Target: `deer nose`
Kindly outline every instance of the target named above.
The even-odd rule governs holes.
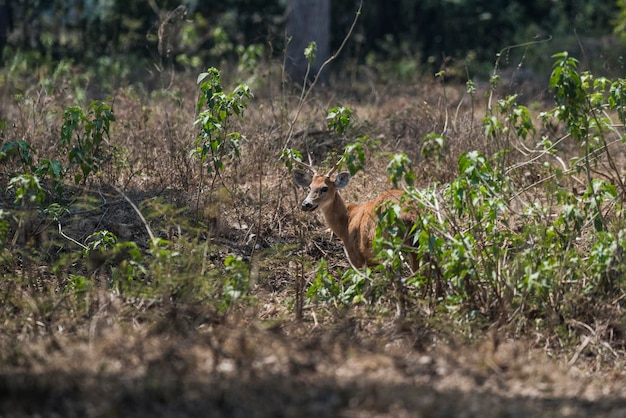
[[[301,206],[301,210],[306,211],[311,211],[315,209],[316,207],[313,203],[307,200],[303,201]]]

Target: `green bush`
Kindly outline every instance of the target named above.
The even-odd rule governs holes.
[[[538,326],[559,327],[570,317],[584,314],[580,306],[595,306],[601,299],[607,302],[626,292],[623,264],[625,246],[622,197],[626,192],[614,155],[623,141],[623,81],[594,77],[590,72],[578,73],[576,60],[565,53],[556,54],[550,84],[557,106],[540,114],[540,119],[551,133],[539,138],[528,108],[517,104],[515,95],[498,100],[494,111],[487,110],[484,133],[486,140],[499,145],[491,157],[477,151],[464,152],[459,158],[456,177],[449,183],[417,188],[411,162],[404,153],[393,155],[387,168],[392,183],[406,192],[403,202],[382,207],[375,247],[382,266],[373,270],[339,272],[336,280],[322,263],[307,295],[314,300],[345,304],[369,302],[384,298],[417,305],[426,301],[438,310],[445,310],[466,319],[483,318],[525,327]],[[537,160],[541,162],[546,177],[530,185],[520,182],[521,172]],[[405,267],[406,237],[412,237],[415,252],[422,263],[420,270],[412,274]],[[533,139],[537,141],[530,160],[520,161],[509,144],[526,144]],[[413,229],[407,231],[397,219],[405,206],[419,213]],[[564,170],[562,164],[552,166],[549,161],[561,151],[565,156],[573,147],[579,156],[570,160],[571,168]],[[580,193],[569,187],[569,178],[580,173],[587,179],[586,188]],[[433,149],[443,152],[443,140],[439,134],[430,134],[427,139],[434,141]],[[601,167],[603,179],[597,178]]]

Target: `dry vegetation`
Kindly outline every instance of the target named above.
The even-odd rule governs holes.
[[[2,210],[10,212],[2,251],[0,293],[0,417],[29,416],[392,417],[575,416],[616,417],[626,415],[625,333],[623,276],[611,297],[580,298],[580,308],[572,318],[533,317],[533,311],[493,312],[485,309],[473,318],[468,310],[447,312],[445,300],[410,300],[405,318],[396,318],[392,291],[372,303],[346,304],[305,299],[302,319],[296,319],[297,305],[316,274],[318,260],[325,259],[337,281],[348,265],[338,240],[325,231],[320,220],[298,210],[303,193],[295,188],[279,155],[285,146],[310,154],[319,165],[343,152],[344,146],[365,135],[366,164],[343,194],[349,200],[364,200],[391,186],[385,169],[392,153],[403,152],[413,161],[417,187],[449,183],[458,176],[457,162],[462,152],[477,150],[492,156],[507,138],[485,139],[482,122],[487,104],[485,85],[472,97],[461,87],[426,81],[407,86],[338,85],[314,91],[293,128],[293,138],[286,140],[299,96],[281,92],[271,74],[250,84],[255,95],[243,117],[234,120],[231,128],[243,134],[240,160],[228,162],[214,185],[190,153],[195,139],[198,91],[194,76],[178,74],[167,88],[128,87],[111,92],[115,118],[105,147],[112,153],[99,172],[76,186],[69,176],[60,199],[46,182],[46,204],[62,199],[69,211],[54,219],[15,199],[15,189],[2,191]],[[1,117],[8,123],[0,134],[4,143],[25,140],[36,150],[35,161],[67,158],[58,144],[64,109],[77,104],[68,80],[46,88],[34,81],[18,98],[8,85],[2,93]],[[224,307],[222,281],[242,266],[249,270],[249,292]],[[326,111],[337,104],[351,108],[354,118],[350,131],[341,136],[326,129]],[[100,251],[84,251],[80,246],[94,241],[93,233],[106,230],[137,247],[116,246]],[[448,143],[439,161],[422,157],[423,137],[430,132],[445,133]],[[552,106],[535,85],[515,86],[530,109],[544,110]],[[534,183],[544,174],[544,158],[511,174],[518,184]],[[17,157],[2,161],[2,183],[24,169]],[[522,142],[510,144],[509,165],[531,159],[519,151]],[[546,200],[547,189],[529,188],[526,200]],[[224,262],[233,254],[243,261],[224,267]],[[524,145],[532,149],[543,128]],[[162,240],[155,251],[149,233]],[[226,77],[225,90],[232,89],[232,77]]]

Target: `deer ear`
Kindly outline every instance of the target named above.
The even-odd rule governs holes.
[[[296,184],[302,187],[306,188],[310,187],[311,181],[312,181],[312,177],[311,173],[308,172],[300,169],[293,169],[292,171],[292,175],[294,180]]]
[[[349,172],[340,172],[336,177],[334,181],[336,190],[337,189],[341,189],[345,188],[348,184],[351,178],[351,176]]]

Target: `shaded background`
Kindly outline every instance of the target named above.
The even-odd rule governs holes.
[[[524,65],[534,71],[545,72],[551,66],[547,54],[564,50],[574,51],[590,70],[619,75],[623,68],[624,43],[620,41],[626,19],[624,2],[583,0],[558,1],[448,0],[367,0],[353,35],[339,62],[344,69],[346,64],[365,64],[380,75],[407,78],[435,72],[445,67],[451,76],[487,76],[499,51],[508,46],[536,40],[552,39],[544,44],[516,49],[516,53],[524,54]],[[80,63],[94,62],[104,57],[129,63],[160,60],[157,50],[159,24],[182,2],[169,0],[72,0],[1,0],[0,5],[0,44],[3,65],[10,65],[15,54],[26,53],[32,66],[64,59]],[[264,57],[282,58],[286,47],[285,32],[289,2],[296,11],[312,1],[292,0],[227,0],[218,2],[191,1],[184,3],[188,11],[185,21],[178,32],[168,60],[182,68],[195,70],[220,64],[224,60],[237,59],[249,45],[257,46],[256,53]],[[353,21],[358,2],[353,0],[316,0],[319,12],[324,14],[319,22],[330,21],[330,51],[338,47]]]

